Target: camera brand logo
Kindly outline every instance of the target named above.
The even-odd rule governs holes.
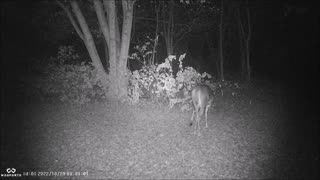
[[[16,169],[14,168],[7,168],[6,171],[6,173],[4,174],[1,173],[1,177],[21,177],[21,174],[16,174]]]
[[[7,168],[7,170],[6,170],[8,174],[13,173],[13,175],[16,171],[16,169],[14,168]]]

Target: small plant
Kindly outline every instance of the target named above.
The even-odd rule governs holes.
[[[156,39],[154,40],[147,36],[147,39],[145,43],[137,45],[136,44],[133,48],[135,52],[133,52],[129,57],[129,61],[130,59],[134,59],[136,60],[145,66],[149,66],[154,65],[154,62],[152,60],[152,53],[156,53],[154,52],[153,51],[153,47],[154,49]]]

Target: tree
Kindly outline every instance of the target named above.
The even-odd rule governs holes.
[[[243,13],[245,21],[241,19],[241,6],[238,6],[237,13],[237,18],[239,30],[239,35],[241,59],[241,74],[242,78],[248,81],[250,81],[251,77],[250,58],[250,49],[251,29],[251,25],[249,9],[248,1],[246,1],[246,4],[244,8],[245,9],[245,13]]]
[[[86,20],[80,8],[79,2],[74,0],[70,1],[70,3],[64,3],[57,0],[58,5],[65,11],[72,25],[83,42],[96,69],[99,77],[105,90],[109,89],[108,93],[109,97],[113,97],[120,100],[127,97],[127,88],[128,84],[127,73],[127,61],[131,34],[133,11],[135,0],[121,0],[121,2],[113,0],[93,0],[93,7],[98,19],[99,26],[105,40],[107,47],[106,53],[108,53],[109,65],[109,77],[104,69],[95,44],[93,37]],[[122,23],[118,23],[118,12],[122,11]],[[120,28],[118,24],[122,24],[122,28]],[[119,8],[119,6],[123,8]]]
[[[167,19],[167,23],[163,23],[162,35],[163,34],[166,44],[167,51],[167,55],[172,55],[173,53],[173,47],[174,29],[174,1],[172,0],[170,0],[167,7],[164,1],[162,1],[162,17],[164,20]],[[168,11],[165,9],[169,9]]]
[[[221,0],[221,9],[220,16],[219,33],[219,58],[220,56],[219,60],[220,60],[219,66],[220,64],[219,68],[219,72],[221,80],[224,81],[224,64],[223,47],[223,39],[224,35],[223,30],[224,20],[223,1],[224,0]]]

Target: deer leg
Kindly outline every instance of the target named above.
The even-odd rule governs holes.
[[[195,117],[194,130],[194,134],[195,136],[197,132],[198,120],[198,115],[197,111]]]
[[[194,117],[195,110],[193,110],[192,116],[190,120],[191,121],[193,121]]]
[[[207,120],[207,116],[208,110],[210,106],[206,106],[205,115],[206,124],[206,128],[208,128]]]
[[[201,117],[198,112],[198,121],[197,119],[198,128],[199,136],[201,131],[200,128],[200,122],[201,118],[200,120]]]

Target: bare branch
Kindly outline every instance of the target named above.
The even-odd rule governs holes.
[[[149,20],[152,21],[157,21],[156,19],[143,17],[137,17],[136,15],[135,19]],[[170,22],[162,20],[158,20],[160,22],[168,24]]]
[[[103,8],[103,6],[100,0],[95,0],[94,2],[93,0],[95,10],[97,15],[100,27],[103,34],[106,40],[108,46],[110,46],[110,40],[109,31],[109,27]]]
[[[58,0],[56,0],[57,4],[65,11],[71,23],[75,29],[77,33],[82,40],[84,40],[84,36],[82,32],[76,22],[72,15],[72,14],[68,8],[61,2]]]

